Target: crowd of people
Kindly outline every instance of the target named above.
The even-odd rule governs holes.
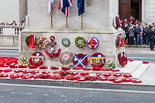
[[[123,20],[125,21],[121,21],[121,27],[125,32],[126,36],[126,40],[128,40],[128,43],[129,47],[133,45],[139,46],[144,45],[150,45],[150,50],[154,51],[155,30],[155,23],[149,24],[141,22],[137,20],[132,16],[128,19]]]
[[[5,22],[7,23],[3,22],[0,22],[0,25],[4,25],[2,26],[7,25],[20,26],[25,26],[25,21],[23,20],[17,24],[15,20],[14,19],[12,23]]]

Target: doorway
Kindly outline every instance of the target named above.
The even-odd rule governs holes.
[[[141,17],[142,7],[142,0],[131,0],[131,11],[130,12],[133,17],[138,20],[141,21]]]
[[[132,16],[136,19],[140,21],[142,20],[142,0],[119,0],[119,14],[121,19],[123,20],[127,18],[127,19],[131,16]]]

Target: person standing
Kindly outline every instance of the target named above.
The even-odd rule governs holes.
[[[132,45],[134,45],[134,37],[135,33],[134,35],[134,29],[132,24],[129,29],[129,47]]]
[[[155,32],[152,26],[151,25],[149,32],[149,36],[150,46],[150,50],[154,51],[154,38]]]
[[[135,32],[136,34],[136,46],[141,45],[141,41],[142,33],[141,32],[140,25],[136,24]]]
[[[148,32],[149,30],[149,26],[145,24],[144,27],[143,40],[143,44],[145,45],[149,45],[149,36],[148,38],[149,34]]]
[[[122,28],[125,32],[126,37],[125,40],[128,40],[128,45],[129,43],[129,28],[128,24],[124,24],[126,25],[122,26]]]

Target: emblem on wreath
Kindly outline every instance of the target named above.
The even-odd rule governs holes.
[[[73,62],[73,66],[76,67],[81,67],[86,68],[86,67],[88,63],[88,55],[86,54],[74,54]]]
[[[95,54],[91,55],[90,59],[90,63],[92,67],[97,68],[101,68],[106,64],[106,60],[105,56],[101,53],[93,53]]]
[[[92,37],[87,40],[87,44],[90,49],[96,49],[99,45],[99,40],[97,38],[93,37]]]
[[[45,62],[45,58],[43,54],[40,52],[35,52],[35,54],[34,52],[30,58],[30,64],[34,66],[40,66]]]

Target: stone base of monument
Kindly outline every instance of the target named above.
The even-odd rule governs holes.
[[[68,31],[65,29],[64,31],[61,27],[62,31],[60,33],[60,30],[47,28],[27,27],[22,33],[19,38],[20,38],[19,43],[20,45],[20,49],[19,58],[24,57],[30,57],[32,53],[38,51],[44,54],[45,58],[45,63],[42,65],[51,66],[61,66],[59,62],[59,58],[51,58],[45,54],[45,49],[41,49],[36,46],[36,48],[37,49],[33,50],[26,45],[25,41],[26,37],[32,34],[36,36],[38,38],[43,36],[47,38],[50,42],[50,36],[54,36],[55,38],[55,42],[57,43],[56,48],[56,53],[59,48],[63,51],[66,50],[70,49],[69,50],[74,54],[82,53],[84,54],[88,54],[89,57],[94,53],[102,53],[106,58],[106,62],[110,61],[114,62],[117,67],[118,65],[118,53],[119,53],[125,50],[124,47],[116,49],[116,39],[118,35],[124,31],[120,30],[118,31],[113,28],[109,29],[109,28],[101,30],[86,29],[82,30],[78,30],[70,29]],[[76,47],[75,42],[75,37],[76,39],[79,35],[87,40],[91,37],[94,37],[98,39],[99,41],[99,47],[93,50],[88,47],[80,48]],[[62,40],[63,38],[67,38],[70,39],[71,43],[69,47],[64,47],[62,44]],[[47,48],[50,52],[50,46],[49,46]],[[89,60],[89,58],[87,59]]]
[[[90,71],[79,70],[75,70],[71,69],[66,71],[70,74],[68,74],[62,77],[64,78],[58,79],[50,78],[53,77],[60,76],[59,72],[63,71],[60,66],[58,70],[51,70],[49,66],[47,69],[43,69],[35,68],[37,69],[21,68],[17,68],[1,67],[0,70],[1,71],[0,73],[1,79],[15,79],[30,80],[43,81],[65,81],[77,82],[81,82],[92,81],[90,80],[85,80],[85,78],[92,77],[98,77],[98,78],[93,80],[94,83],[123,83],[127,82],[132,83],[141,83],[141,81],[139,81],[141,77],[146,71],[149,68],[150,64],[144,64],[140,61],[136,61],[132,62],[128,62],[128,64],[123,68],[116,68],[115,70],[111,71],[94,71],[90,70]],[[71,75],[71,73],[77,74],[73,76],[72,77],[80,78],[78,80],[74,79],[75,80],[65,80],[68,78],[66,77],[71,77]],[[47,75],[47,73],[49,77],[45,78],[47,77],[42,78],[38,76],[41,75]],[[10,78],[12,74],[13,75],[15,76],[15,77]],[[80,75],[82,74],[86,74],[87,72],[87,75]],[[9,71],[5,72],[3,72],[7,70]],[[37,78],[33,78],[34,77],[38,77]],[[18,74],[18,77],[16,77],[17,76]],[[5,76],[7,77],[2,77]],[[117,82],[120,81],[122,82]],[[31,78],[29,77],[33,77]],[[129,80],[131,81],[128,81]]]

